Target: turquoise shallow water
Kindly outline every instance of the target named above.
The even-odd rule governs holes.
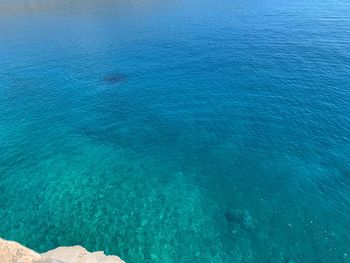
[[[350,3],[341,0],[260,1],[127,1],[0,1],[0,237],[18,241],[41,252],[58,246],[80,244],[91,250],[100,250],[119,255],[128,262],[289,262],[350,262]]]

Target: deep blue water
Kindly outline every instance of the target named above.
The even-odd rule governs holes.
[[[81,244],[90,250],[101,250],[118,255],[128,262],[260,262],[265,263],[330,262],[350,262],[350,2],[345,0],[301,1],[252,0],[242,1],[233,0],[115,1],[111,0],[59,1],[0,1],[0,237],[18,241],[38,251],[45,251],[57,246]]]

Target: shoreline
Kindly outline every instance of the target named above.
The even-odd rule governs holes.
[[[10,241],[0,238],[0,262],[3,263],[126,263],[117,256],[109,256],[105,255],[103,251],[94,252],[90,252],[81,246],[59,247],[41,254],[34,251],[14,241]]]

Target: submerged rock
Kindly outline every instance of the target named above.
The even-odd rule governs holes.
[[[232,209],[234,210],[229,210],[225,212],[225,217],[228,223],[228,224],[237,226],[243,230],[249,231],[255,229],[255,222],[251,216],[249,212],[250,211],[238,209]]]
[[[126,76],[122,74],[117,73],[113,73],[113,74],[106,75],[104,78],[104,81],[107,83],[111,84],[115,84],[125,80],[126,78]]]
[[[84,248],[80,246],[66,247],[60,247],[42,254],[40,254],[27,248],[23,246],[18,243],[11,241],[7,241],[0,238],[0,262],[3,263],[126,263],[116,256],[107,256],[102,252],[94,252],[90,253]]]

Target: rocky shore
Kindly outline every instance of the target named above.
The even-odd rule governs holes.
[[[96,252],[89,252],[84,248],[80,246],[64,247],[59,247],[55,249],[49,251],[45,253],[40,254],[28,248],[27,248],[16,242],[10,241],[5,240],[0,238],[0,262],[3,263],[126,263],[116,256],[106,256],[102,251]]]

